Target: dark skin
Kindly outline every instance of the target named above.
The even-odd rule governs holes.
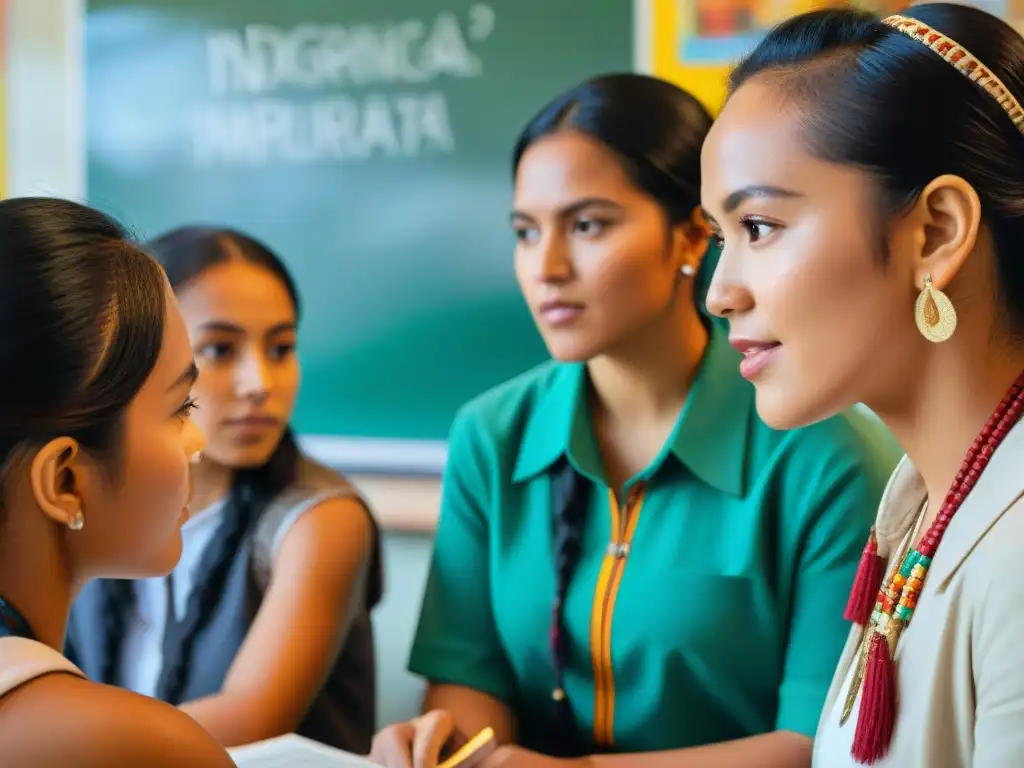
[[[69,437],[57,437],[44,445],[21,451],[5,472],[0,555],[0,593],[22,612],[39,641],[60,652],[71,603],[85,581],[99,576],[146,577],[168,573],[181,555],[181,527],[190,493],[190,459],[203,445],[202,435],[189,418],[190,389],[196,377],[187,330],[168,285],[164,343],[156,367],[125,413],[123,462],[115,482],[106,468]],[[187,715],[160,702],[59,672],[32,681],[0,698],[0,734],[4,765],[16,768],[56,765],[78,768],[123,765],[142,765],[169,768],[183,764],[213,768],[228,768],[234,764],[223,749]],[[68,523],[81,511],[85,522],[81,530],[69,530]]]
[[[683,266],[697,267],[705,251],[708,231],[698,211],[683,225],[670,226],[661,207],[630,181],[616,157],[597,141],[567,131],[538,141],[524,153],[517,175],[512,223],[519,241],[515,266],[520,286],[552,356],[563,361],[586,361],[592,386],[591,411],[608,478],[615,488],[644,468],[657,456],[674,426],[707,343],[707,334],[693,300],[692,281],[679,278]],[[472,735],[490,725],[500,746],[480,767],[553,768],[569,766],[600,768],[721,767],[782,768],[809,763],[810,739],[782,731],[709,747],[630,755],[597,755],[569,761],[552,758],[516,747],[516,713],[504,703],[467,687],[430,683],[422,716],[411,722],[394,725],[377,734],[371,759],[390,768],[435,768],[440,750],[453,733]],[[582,306],[577,320],[570,324],[552,323],[542,308],[551,299]]]

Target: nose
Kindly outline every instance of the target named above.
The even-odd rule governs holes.
[[[571,278],[573,271],[572,261],[568,245],[562,237],[552,236],[541,241],[537,247],[537,256],[534,276],[538,282],[553,283],[563,282]]]
[[[731,279],[723,273],[720,263],[714,274],[706,295],[706,308],[714,315],[721,318],[728,318],[735,314],[747,312],[752,309],[754,305],[753,296],[746,286],[738,281]]]
[[[241,398],[261,400],[267,396],[270,385],[270,372],[265,356],[254,349],[239,359],[237,365],[235,375],[235,387],[237,396]]]

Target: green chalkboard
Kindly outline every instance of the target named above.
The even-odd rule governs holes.
[[[587,76],[633,67],[633,2],[623,0],[360,0],[92,0],[86,4],[86,129],[88,198],[147,237],[184,223],[224,223],[250,232],[270,243],[293,267],[306,304],[301,340],[304,381],[295,422],[307,434],[414,440],[443,440],[458,405],[547,357],[514,283],[507,215],[511,196],[510,153],[516,132],[553,95]]]

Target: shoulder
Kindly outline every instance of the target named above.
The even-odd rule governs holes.
[[[777,432],[765,441],[772,445],[769,452],[774,467],[794,475],[821,474],[834,480],[843,475],[851,476],[856,475],[869,481],[881,491],[904,454],[895,440],[877,417],[860,407],[855,407],[817,423],[784,432]],[[804,476],[804,483],[811,478]]]
[[[561,378],[571,374],[571,367],[554,361],[548,361],[475,397],[460,408],[455,416],[449,438],[449,453],[463,459],[468,454],[490,454],[499,446],[516,443],[524,431],[531,416],[544,397]]]
[[[4,744],[5,760],[13,755],[10,765],[75,765],[78,757],[88,755],[89,765],[139,765],[156,766],[187,765],[227,768],[233,764],[225,751],[196,722],[179,710],[156,700],[68,675],[55,674],[37,680],[7,696],[0,725],[0,739]],[[46,729],[51,728],[58,722],[59,739],[48,738]]]
[[[295,483],[273,500],[261,518],[256,535],[257,545],[253,552],[253,567],[259,583],[266,586],[273,574],[279,575],[283,566],[290,566],[293,571],[304,563],[316,568],[325,558],[344,571],[369,567],[374,573],[368,599],[374,605],[379,598],[378,579],[379,563],[379,536],[376,522],[368,505],[353,485],[340,473],[301,454]]]

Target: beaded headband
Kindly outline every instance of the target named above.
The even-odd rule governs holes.
[[[900,15],[892,15],[882,19],[883,23],[901,32],[926,46],[939,55],[963,75],[975,83],[991,96],[1009,116],[1016,127],[1024,134],[1024,109],[1021,104],[1001,80],[988,69],[979,59],[958,43],[927,25],[912,18]]]

